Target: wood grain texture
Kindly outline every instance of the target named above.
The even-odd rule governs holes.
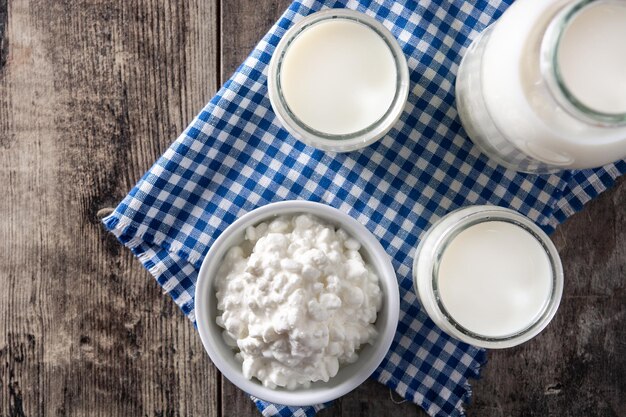
[[[248,397],[219,375],[205,354],[195,330],[137,261],[100,227],[97,212],[118,202],[230,75],[287,6],[290,0],[233,0],[223,1],[95,0],[85,1],[0,0],[0,185],[4,197],[0,199],[0,365],[0,416],[259,416]],[[555,231],[553,238],[563,258],[566,276],[564,300],[554,321],[539,337],[517,348],[492,352],[481,381],[474,381],[474,402],[469,408],[470,416],[626,416],[626,179],[622,180]],[[426,416],[419,408],[394,396],[382,385],[369,381],[319,415],[348,417],[389,415]]]
[[[203,351],[193,328],[128,252],[103,231],[95,212],[118,201],[216,90],[216,8],[213,2],[97,1],[54,1],[18,0],[0,3],[0,178],[3,194],[0,205],[0,416],[114,416],[217,415],[218,377]]]
[[[271,27],[291,2],[291,0],[265,0],[261,2],[254,0],[226,0],[222,2],[221,14],[221,81],[225,82],[253,49],[260,39]],[[223,398],[222,407],[223,416],[259,416],[258,411],[247,395],[222,376],[222,394]]]
[[[613,417],[626,415],[626,178],[620,178],[614,187],[589,203],[583,210],[558,227],[552,238],[562,258],[565,277],[564,295],[557,314],[549,326],[536,338],[518,347],[501,351],[490,351],[489,362],[484,369],[483,378],[474,384],[475,403],[469,408],[473,415],[490,417],[509,416],[548,416],[571,417],[584,416]]]

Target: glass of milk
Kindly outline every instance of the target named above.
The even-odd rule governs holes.
[[[296,138],[311,146],[328,151],[343,152],[365,147],[385,135],[398,120],[408,98],[409,78],[406,59],[396,39],[381,23],[362,13],[345,9],[329,9],[308,16],[298,22],[286,32],[273,54],[269,65],[268,92],[272,107],[282,125]]]
[[[546,327],[557,311],[563,289],[563,274],[561,262],[555,246],[544,232],[528,218],[512,210],[493,206],[472,206],[450,212],[428,230],[421,240],[415,255],[413,269],[414,286],[421,304],[435,324],[451,336],[473,345],[490,348],[505,348],[514,346],[533,338]]]
[[[473,41],[461,62],[456,83],[457,107],[465,130],[474,143],[488,156],[505,167],[524,172],[542,173],[568,169],[593,168],[626,157],[626,3],[622,0],[517,0],[500,18]]]

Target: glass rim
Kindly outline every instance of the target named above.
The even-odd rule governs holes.
[[[615,0],[578,0],[557,13],[550,22],[541,40],[540,67],[542,75],[553,97],[573,116],[596,125],[611,127],[626,125],[626,113],[608,113],[600,111],[586,105],[578,99],[564,81],[559,63],[558,56],[563,35],[571,22],[584,8],[604,3],[615,3]]]
[[[498,210],[487,212],[472,213],[455,224],[442,235],[437,245],[436,254],[432,269],[431,283],[437,306],[450,325],[467,336],[482,342],[507,342],[516,341],[528,335],[533,336],[544,328],[553,316],[560,300],[560,293],[559,276],[562,282],[562,273],[559,258],[555,258],[550,246],[546,244],[546,240],[533,227],[529,227],[524,218],[515,218]],[[475,332],[460,324],[448,311],[439,293],[439,278],[438,274],[442,258],[452,241],[462,232],[476,225],[495,221],[499,221],[515,225],[525,230],[541,245],[549,260],[552,275],[550,293],[544,301],[541,310],[525,328],[502,336],[486,336]]]
[[[268,80],[268,91],[272,107],[281,122],[286,129],[300,140],[317,148],[340,151],[357,149],[369,145],[382,137],[397,121],[402,113],[408,97],[409,87],[409,76],[406,58],[396,38],[379,22],[373,18],[363,13],[349,9],[327,9],[307,16],[293,25],[283,36],[276,48],[269,65]],[[281,71],[284,58],[293,42],[307,29],[320,23],[332,19],[342,19],[354,21],[367,27],[375,32],[385,43],[393,57],[396,73],[396,86],[394,96],[385,113],[377,120],[368,126],[357,131],[344,134],[330,134],[316,129],[303,122],[290,108],[284,96],[281,83]]]
[[[513,209],[492,205],[469,205],[449,212],[432,224],[421,238],[414,255],[412,272],[413,284],[421,307],[442,331],[459,340],[483,348],[509,348],[523,343],[538,335],[551,322],[557,311],[561,301],[564,283],[563,269],[559,254],[554,244],[545,232],[529,218]],[[469,330],[452,317],[443,304],[439,291],[435,291],[438,277],[434,266],[439,263],[447,245],[462,231],[472,226],[487,221],[499,221],[512,222],[530,232],[542,245],[547,255],[552,268],[552,289],[541,311],[530,320],[525,328],[500,336],[487,336]]]

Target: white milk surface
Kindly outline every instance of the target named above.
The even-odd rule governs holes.
[[[578,100],[594,110],[606,113],[626,113],[626,2],[603,2],[589,5],[576,14],[562,36],[558,54],[558,61],[564,83]]]
[[[288,106],[295,115],[308,126],[323,133],[336,135],[353,133],[368,127],[380,119],[391,106],[396,90],[396,68],[394,58],[387,44],[375,31],[360,23],[346,19],[334,19],[320,22],[306,29],[298,35],[286,51],[281,67],[280,80],[283,93]]]
[[[612,128],[591,125],[574,117],[559,105],[555,104],[541,73],[538,52],[545,30],[558,11],[570,4],[570,0],[516,0],[497,21],[487,42],[482,60],[482,70],[481,75],[484,100],[490,116],[500,131],[506,132],[508,139],[526,154],[541,161],[566,168],[585,168],[598,166],[623,157],[626,153],[626,127]],[[615,21],[620,19],[617,14],[608,20],[595,15],[600,7],[609,7],[600,5],[584,7],[578,14],[594,13],[589,19],[596,21],[594,30],[590,32],[589,23],[581,20],[580,28],[576,31],[582,37],[594,37],[593,31],[601,31],[606,38],[612,30],[617,38],[607,45],[585,46],[571,43],[577,55],[592,47],[598,50],[593,53],[608,56],[608,49],[613,53],[622,53],[626,44],[619,34],[623,32],[626,21],[621,20],[621,27]],[[582,66],[582,58],[566,62],[564,57],[562,68],[567,74],[580,74],[587,79],[589,71],[571,67],[574,63],[578,66]],[[591,100],[591,96],[600,97],[605,96],[594,90],[590,93],[579,93],[582,99]],[[599,71],[595,63],[586,63],[593,73]],[[573,85],[579,85],[583,81],[569,81]],[[610,104],[605,103],[601,105],[605,111]],[[616,78],[614,87],[617,92],[618,83]],[[624,72],[618,77],[623,80]],[[582,28],[589,33],[582,34]],[[619,105],[613,112],[619,112]],[[617,72],[624,70],[621,66]]]
[[[438,274],[439,291],[443,305],[452,317],[465,328],[480,335],[491,337],[500,337],[515,333],[528,327],[542,311],[549,298],[552,287],[552,273],[549,259],[541,244],[526,230],[516,225],[500,221],[488,221],[471,226],[457,235],[445,250],[442,257]]]

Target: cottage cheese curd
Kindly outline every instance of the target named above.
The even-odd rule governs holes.
[[[269,388],[282,387],[289,389],[309,386],[312,381],[326,381],[336,375],[341,364],[354,362],[358,357],[357,351],[363,343],[372,343],[378,335],[374,325],[383,300],[378,277],[360,255],[360,243],[340,228],[336,228],[309,214],[280,216],[270,222],[247,228],[243,243],[230,249],[218,271],[217,284],[218,315],[215,322],[224,329],[223,334],[225,342],[238,351],[236,355],[241,362],[244,376],[249,379],[256,378]]]

